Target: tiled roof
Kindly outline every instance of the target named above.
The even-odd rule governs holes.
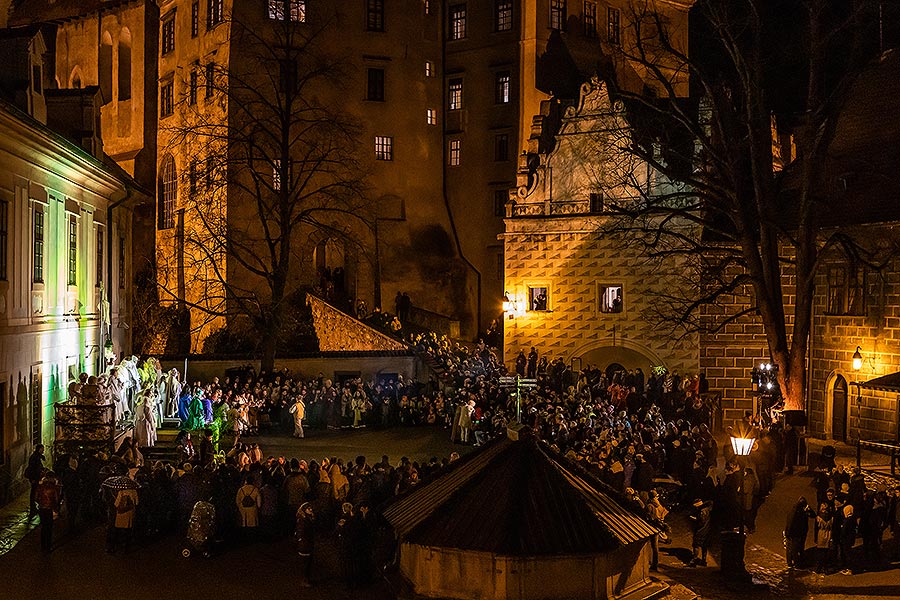
[[[618,503],[602,486],[540,442],[527,438],[519,441],[501,440],[468,457],[448,473],[396,500],[384,510],[384,515],[402,541],[430,547],[444,547],[514,556],[574,555],[601,553],[654,535],[657,531],[640,517]]]

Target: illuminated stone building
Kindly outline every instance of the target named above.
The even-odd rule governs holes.
[[[636,186],[663,194],[668,183],[634,158],[622,157],[616,149],[630,132],[627,109],[621,103],[611,102],[604,83],[594,80],[583,85],[580,101],[557,117],[558,104],[545,102],[531,134],[529,155],[521,157],[517,188],[512,188],[502,240],[505,252],[505,289],[511,304],[504,320],[504,357],[508,364],[533,345],[542,356],[561,357],[576,368],[592,364],[602,369],[664,366],[684,374],[705,373],[712,391],[720,392],[726,425],[759,408],[760,398],[750,379],[751,368],[769,360],[762,324],[751,308],[749,286],[739,288],[718,305],[704,308],[700,319],[711,324],[724,315],[744,314],[716,332],[674,336],[652,320],[651,298],[685,281],[694,272],[689,263],[649,264],[626,238],[604,234],[603,203],[629,199],[628,192],[615,193],[608,182],[622,180],[617,170],[634,173]],[[822,224],[826,233],[841,225],[871,253],[847,254],[838,244],[825,256],[817,277],[809,358],[810,374],[806,405],[809,435],[826,439],[897,440],[900,427],[900,267],[896,255],[895,223],[900,216],[893,187],[885,184],[896,170],[900,127],[897,84],[900,79],[900,55],[890,50],[862,73],[841,116],[826,168],[826,182],[817,199],[828,207]],[[784,271],[785,311],[791,315],[792,274]],[[858,369],[852,357],[859,348]]]
[[[53,61],[46,62],[48,46],[37,26],[0,30],[0,254],[0,447],[3,451],[1,496],[11,495],[35,443],[51,444],[54,438],[53,404],[66,399],[67,383],[82,370],[95,375],[103,366],[104,348],[117,353],[130,351],[131,245],[131,210],[142,194],[131,177],[104,153],[100,133],[102,93],[97,86],[65,91],[55,88]]]

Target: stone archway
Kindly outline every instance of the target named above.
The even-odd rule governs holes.
[[[592,365],[603,370],[607,369],[610,365],[617,364],[628,370],[639,368],[648,376],[651,367],[660,365],[667,366],[663,360],[650,350],[637,344],[610,339],[599,339],[593,343],[575,351],[570,358],[580,358],[583,366]]]
[[[839,371],[833,371],[826,380],[825,389],[825,406],[823,427],[826,439],[833,439],[839,441],[846,441],[849,432],[850,412],[850,385],[843,372]]]

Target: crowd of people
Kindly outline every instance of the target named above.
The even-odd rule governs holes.
[[[559,358],[540,357],[534,348],[516,357],[513,374],[537,380],[534,389],[518,390],[501,385],[501,376],[510,375],[492,347],[482,341],[469,347],[429,332],[408,337],[410,348],[431,358],[439,375],[422,382],[404,380],[364,381],[358,378],[336,383],[324,376],[300,377],[287,373],[230,375],[183,387],[174,408],[182,423],[177,462],[145,461],[139,439],[127,439],[113,456],[58,457],[52,473],[42,468],[42,456],[32,455],[33,506],[43,518],[64,506],[72,526],[85,519],[107,519],[109,552],[128,547],[130,542],[172,532],[194,531],[207,522],[209,536],[195,536],[205,553],[230,540],[255,539],[273,540],[293,535],[306,584],[318,574],[341,574],[349,584],[364,583],[373,573],[386,537],[376,514],[380,504],[441,472],[459,456],[416,463],[405,458],[393,466],[386,456],[370,465],[366,457],[308,459],[269,456],[248,439],[267,425],[303,438],[306,428],[378,427],[428,425],[445,428],[455,443],[481,445],[506,434],[507,425],[519,418],[542,441],[615,491],[616,495],[658,525],[665,541],[666,513],[677,506],[688,510],[693,533],[691,565],[705,565],[714,530],[755,529],[756,510],[773,487],[776,474],[797,464],[797,430],[775,422],[761,429],[748,415],[744,427],[758,439],[751,455],[739,461],[728,444],[720,448],[711,430],[711,413],[717,409],[702,374],[685,378],[662,369],[607,372],[589,365],[577,371]],[[817,509],[800,500],[785,529],[788,565],[798,564],[813,517],[819,569],[857,567],[851,548],[858,534],[863,536],[866,560],[877,560],[884,528],[897,532],[897,494],[870,493],[860,478],[834,466],[818,488]],[[103,483],[119,477],[135,482],[120,489]],[[220,443],[225,430],[233,433],[233,445]],[[49,519],[46,549],[52,546],[52,518]],[[659,550],[654,538],[652,568],[656,568]],[[192,514],[200,506],[206,518]],[[200,437],[196,448],[190,432]]]

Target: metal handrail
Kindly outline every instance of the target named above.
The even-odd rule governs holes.
[[[897,465],[900,460],[900,444],[892,442],[880,442],[864,440],[857,440],[856,444],[857,452],[857,459],[856,466],[861,468],[861,452],[863,447],[877,451],[881,451],[889,455],[891,459],[890,464],[892,476],[896,476]]]

